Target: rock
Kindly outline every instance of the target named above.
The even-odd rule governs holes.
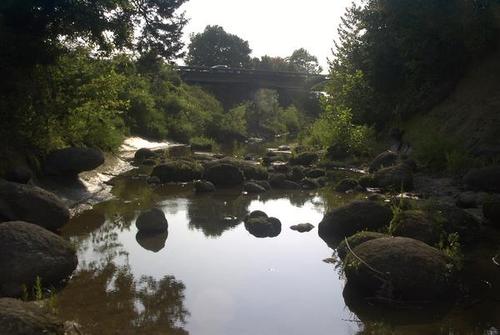
[[[347,192],[347,191],[355,189],[358,185],[359,187],[358,181],[354,179],[347,178],[342,180],[336,185],[335,190],[335,191],[340,192]]]
[[[278,151],[291,151],[291,147],[288,145],[281,145],[278,147]]]
[[[224,164],[231,165],[239,169],[243,174],[245,180],[268,180],[268,174],[267,169],[260,165],[254,162],[250,162],[242,160],[239,160],[232,158],[228,157],[211,162],[206,165],[206,169],[210,168],[217,165]]]
[[[196,194],[197,193],[201,193],[214,192],[216,189],[214,184],[209,181],[201,180],[197,181],[195,181],[194,185]]]
[[[449,268],[450,260],[440,251],[420,241],[402,237],[389,237],[372,239],[359,245],[350,253],[346,256],[344,266],[347,282],[366,297],[375,297],[389,301],[409,301],[413,302],[434,301],[450,297],[453,285]]]
[[[297,165],[308,166],[312,164],[318,160],[319,158],[318,154],[313,152],[302,152],[291,157],[289,162],[293,165]]]
[[[136,221],[136,226],[139,231],[155,233],[156,232],[163,232],[168,231],[168,222],[163,211],[156,208],[154,208],[147,211],[142,212],[139,216]]]
[[[244,185],[244,190],[249,193],[261,193],[266,191],[267,190],[263,187],[254,182],[246,182]]]
[[[306,173],[306,176],[309,178],[317,178],[325,176],[325,170],[319,169],[312,169]]]
[[[43,334],[52,335],[65,335],[64,324],[54,316],[46,312],[43,308],[32,302],[25,302],[10,298],[0,298],[0,334],[5,335],[39,335]]]
[[[467,187],[473,190],[487,191],[492,192],[500,192],[500,166],[492,166],[479,169],[474,169],[470,171],[464,176],[463,180]]]
[[[147,183],[150,184],[161,184],[161,179],[156,176],[151,176],[147,179]]]
[[[288,163],[280,161],[275,162],[271,163],[272,170],[275,172],[282,173],[287,173],[289,169],[288,167]]]
[[[302,189],[301,185],[295,182],[288,180],[284,180],[282,184],[282,188],[288,190],[298,190]]]
[[[326,156],[331,160],[343,160],[349,157],[350,155],[348,148],[346,146],[336,143],[327,148],[327,151]]]
[[[349,248],[354,249],[359,245],[370,240],[386,237],[391,237],[385,234],[374,232],[365,231],[361,231],[347,238],[347,243],[345,238],[338,246],[337,249],[337,253],[340,259],[342,260],[346,257],[349,252]]]
[[[483,204],[482,208],[483,214],[488,223],[494,224],[498,227],[499,227],[500,221],[500,198],[496,197],[485,201]]]
[[[72,274],[78,263],[75,251],[69,242],[51,232],[36,225],[19,221],[0,223],[0,296],[20,297],[23,291],[23,284],[29,290],[35,283],[38,276],[44,287],[55,286]]]
[[[156,161],[153,159],[146,159],[142,161],[142,164],[148,166],[152,166],[156,165]]]
[[[282,174],[271,174],[269,178],[269,182],[272,187],[275,188],[284,188],[283,186],[286,179],[286,175]]]
[[[30,169],[26,167],[22,166],[17,166],[7,171],[5,175],[5,180],[12,182],[23,184],[27,184],[31,179],[32,177],[32,173]]]
[[[396,165],[397,165],[399,158],[397,153],[391,151],[387,151],[380,154],[372,160],[372,161],[369,165],[369,172],[372,173],[377,171],[382,168],[390,167]]]
[[[214,165],[207,168],[204,174],[204,178],[211,182],[218,187],[228,187],[240,185],[244,182],[244,176],[241,170],[237,167],[233,165],[220,163]]]
[[[314,225],[313,225],[309,223],[301,223],[303,224],[299,224],[291,226],[290,229],[303,233],[304,232],[308,232],[313,229],[314,229]]]
[[[269,182],[268,181],[260,180],[252,180],[250,181],[262,187],[266,190],[270,190],[271,188],[271,186]]]
[[[187,159],[192,156],[192,153],[191,148],[189,145],[181,144],[179,145],[173,145],[168,147],[166,151],[169,157],[176,159],[184,158]]]
[[[474,192],[467,191],[469,192],[463,192],[457,195],[456,202],[457,207],[464,208],[473,208],[477,207],[478,203],[477,202],[477,194]]]
[[[147,159],[150,159],[155,158],[156,155],[154,151],[148,148],[141,148],[136,151],[134,155],[134,160],[138,162],[142,162]]]
[[[268,217],[264,212],[258,211],[254,211],[246,218],[245,223],[245,227],[249,233],[259,238],[270,237],[275,237],[279,235],[281,231],[281,222],[276,218],[272,217]]]
[[[302,189],[307,190],[312,190],[321,187],[320,183],[315,179],[308,178],[304,178],[301,182],[301,185]]]
[[[394,236],[399,236],[412,238],[426,243],[430,245],[434,245],[439,242],[441,233],[440,228],[429,216],[428,214],[420,210],[407,210],[401,212],[392,219],[391,226],[391,231]]]
[[[460,237],[460,243],[465,244],[469,244],[477,240],[479,236],[481,225],[479,220],[473,215],[464,210],[452,205],[446,204],[435,204],[431,209],[431,215],[433,215],[433,220],[440,224],[444,232],[447,234],[457,233]]]
[[[365,188],[370,188],[376,187],[374,178],[370,175],[365,175],[361,177],[360,177],[358,181],[359,185]]]
[[[155,176],[160,179],[161,183],[176,182],[192,182],[190,181],[201,179],[202,174],[203,170],[202,166],[198,163],[193,161],[185,160],[177,160],[171,161],[159,165],[154,168],[150,176]]]
[[[85,171],[90,171],[95,169],[104,163],[105,160],[104,155],[100,150],[89,148],[72,147],[50,152],[45,161],[45,172],[47,175],[62,176],[74,176]]]
[[[287,175],[287,179],[296,182],[302,181],[305,177],[305,168],[302,166],[292,166],[289,171]]]
[[[210,152],[213,150],[213,146],[212,143],[191,143],[191,150],[194,151]]]
[[[410,168],[404,164],[400,164],[395,166],[384,168],[377,171],[373,176],[374,183],[376,187],[380,187],[386,189],[390,189],[399,191],[403,190],[408,191],[413,189],[413,174]]]
[[[140,246],[147,250],[151,251],[156,253],[162,250],[165,246],[166,241],[168,237],[168,232],[166,231],[158,233],[154,233],[142,231],[138,231],[136,235],[136,240]]]
[[[385,201],[387,198],[382,194],[376,193],[372,193],[368,195],[367,199],[371,201]]]
[[[378,230],[390,224],[392,217],[392,212],[389,207],[377,202],[369,201],[354,201],[346,205],[335,209],[327,213],[319,224],[319,234],[327,243],[337,241],[350,236],[357,232],[365,230]]]
[[[36,224],[49,230],[55,231],[67,223],[70,218],[70,212],[64,203],[55,195],[40,188],[33,186],[15,183],[0,181],[0,222],[5,221],[24,221]]]

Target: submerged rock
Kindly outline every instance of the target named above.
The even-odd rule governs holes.
[[[345,239],[338,245],[337,249],[337,253],[340,259],[344,259],[350,251],[349,252],[349,248],[354,249],[359,245],[363,243],[374,239],[386,237],[390,237],[389,235],[381,233],[375,232],[366,231],[362,231],[355,234]]]
[[[44,287],[55,286],[70,275],[77,266],[77,257],[74,249],[69,242],[51,232],[36,225],[18,221],[0,223],[0,296],[20,297],[24,286],[30,289],[39,277]]]
[[[301,223],[303,224],[299,224],[291,226],[290,229],[303,233],[304,232],[308,232],[313,229],[314,229],[314,225],[313,225],[309,223]]]
[[[194,161],[186,160],[177,160],[171,161],[159,165],[154,168],[151,175],[159,178],[162,183],[175,182],[189,182],[195,180],[201,179],[203,170],[202,166],[198,163]]]
[[[272,217],[268,217],[264,212],[260,211],[255,211],[250,213],[245,220],[245,227],[249,233],[259,238],[272,237],[278,236],[281,232],[281,222],[276,218]]]
[[[24,302],[16,299],[8,298],[0,298],[0,334],[5,335],[39,335],[43,334],[52,335],[61,335],[65,334],[64,328],[64,324],[54,316],[47,313],[43,308],[32,302]]]
[[[207,180],[211,182],[218,187],[228,187],[240,185],[244,182],[244,176],[241,170],[237,167],[229,164],[220,163],[209,167],[205,170],[204,177]]]
[[[372,161],[369,165],[369,172],[372,173],[377,171],[382,168],[385,168],[397,165],[399,158],[398,154],[394,152],[390,151],[387,151],[380,154],[372,160]]]
[[[70,218],[70,212],[64,203],[55,195],[38,187],[16,183],[0,181],[0,221],[24,221],[32,223],[53,231],[58,229],[67,223]]]
[[[420,241],[402,237],[389,237],[372,239],[359,245],[350,253],[345,258],[344,268],[348,284],[353,287],[361,294],[368,297],[374,297],[391,301],[410,301],[414,302],[427,301],[437,301],[441,299],[450,297],[452,290],[452,274],[449,269],[450,259],[440,251]]]
[[[214,184],[209,181],[201,180],[194,182],[195,192],[197,193],[201,193],[214,192],[216,189]]]
[[[139,231],[151,233],[168,231],[168,222],[163,211],[156,208],[154,208],[147,211],[142,212],[139,216],[136,221],[136,226]]]
[[[105,160],[104,155],[100,150],[89,148],[71,147],[50,152],[45,161],[45,172],[47,175],[64,176],[75,176],[82,172],[93,170],[103,164]]]
[[[158,233],[154,233],[142,231],[138,231],[136,235],[136,240],[140,246],[147,250],[151,251],[156,253],[162,250],[165,246],[166,241],[168,237],[168,232],[166,231]]]
[[[372,201],[354,201],[346,205],[335,209],[327,213],[323,218],[318,227],[320,237],[328,243],[342,240],[344,237],[348,237],[359,231],[368,230],[377,230],[389,225],[392,218],[392,211],[388,206]]]
[[[249,193],[261,193],[266,191],[266,189],[258,184],[254,182],[246,182],[244,185],[244,190]]]
[[[354,179],[347,178],[342,180],[336,185],[335,190],[335,191],[340,192],[346,192],[350,190],[356,189],[359,185],[358,181]]]
[[[470,171],[464,176],[463,180],[467,187],[474,190],[496,192],[500,192],[500,166],[492,166],[479,169],[474,169]]]

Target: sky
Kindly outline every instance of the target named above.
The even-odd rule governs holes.
[[[190,33],[202,32],[207,25],[220,25],[228,32],[237,35],[248,42],[252,51],[252,57],[260,57],[264,55],[287,57],[295,50],[302,47],[317,57],[320,64],[326,71],[327,67],[327,57],[331,59],[331,50],[333,46],[333,41],[338,38],[337,29],[346,7],[350,6],[353,0],[212,0],[189,0],[179,9],[186,12],[186,17],[190,20],[184,30],[184,41],[188,46]]]

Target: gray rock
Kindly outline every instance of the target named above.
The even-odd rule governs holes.
[[[303,224],[299,224],[291,226],[290,229],[303,233],[304,232],[308,232],[313,229],[314,229],[314,225],[313,225],[309,223],[301,223]]]
[[[377,171],[382,168],[390,167],[396,165],[397,165],[399,158],[397,153],[391,151],[387,151],[380,154],[375,158],[372,161],[369,165],[369,172],[372,173]]]
[[[249,233],[256,237],[261,238],[270,237],[274,237],[278,236],[281,232],[281,222],[276,218],[272,217],[268,217],[264,212],[259,211],[255,211],[249,214],[245,220],[245,227]]]
[[[138,230],[144,232],[163,232],[168,231],[168,222],[163,211],[156,208],[154,208],[147,211],[142,212],[139,216],[136,221],[136,225]]]
[[[16,221],[14,222],[0,223],[0,296],[20,297],[22,293],[23,285],[29,290],[35,283],[38,276],[44,287],[55,286],[72,274],[77,265],[77,257],[74,249],[68,241],[36,225],[24,222]]]
[[[148,148],[142,148],[138,150],[137,150],[134,155],[134,160],[138,162],[142,162],[147,159],[151,159],[155,157],[156,155],[154,151]]]
[[[55,231],[67,223],[71,217],[68,209],[62,201],[55,195],[40,188],[33,186],[15,183],[0,181],[0,221],[24,221],[36,224],[49,230]]]
[[[398,165],[378,170],[373,176],[374,186],[386,189],[390,189],[399,191],[403,190],[405,191],[409,191],[413,189],[413,174],[411,170],[408,166],[404,164]]]
[[[74,176],[85,171],[90,171],[95,169],[104,163],[105,160],[104,155],[100,150],[88,148],[71,147],[51,152],[46,158],[45,161],[45,172],[47,175],[64,176]]]
[[[195,180],[201,179],[203,168],[200,164],[194,161],[186,160],[176,160],[174,161],[170,161],[159,165],[154,168],[151,175],[159,178],[162,183],[177,182],[189,182]]]
[[[209,181],[201,180],[194,182],[195,192],[197,193],[201,193],[214,192],[216,189],[214,184]]]
[[[244,190],[249,193],[261,193],[266,191],[267,190],[263,187],[254,182],[246,182],[244,185]]]
[[[293,165],[297,165],[308,166],[316,162],[319,158],[318,154],[313,152],[305,152],[294,155],[290,159],[290,163]]]
[[[207,168],[204,174],[204,178],[209,181],[213,183],[216,187],[228,187],[240,185],[244,182],[244,176],[242,171],[237,167],[233,165],[227,164],[221,163],[223,164],[216,164]]]
[[[43,334],[52,335],[62,335],[65,333],[64,329],[64,325],[62,321],[58,320],[55,316],[48,314],[45,310],[34,303],[24,302],[16,299],[8,298],[0,298],[0,334],[5,335],[39,335]]]
[[[487,191],[494,192],[500,192],[500,166],[492,166],[479,169],[474,169],[470,171],[464,176],[463,180],[467,187],[473,190]]]

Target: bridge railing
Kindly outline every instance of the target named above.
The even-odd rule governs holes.
[[[236,68],[217,68],[201,66],[177,66],[176,68],[179,72],[184,73],[193,73],[234,74],[241,74],[259,76],[274,76],[295,78],[308,79],[322,79],[326,80],[328,77],[324,75],[295,72],[277,71],[256,70],[252,69]]]

